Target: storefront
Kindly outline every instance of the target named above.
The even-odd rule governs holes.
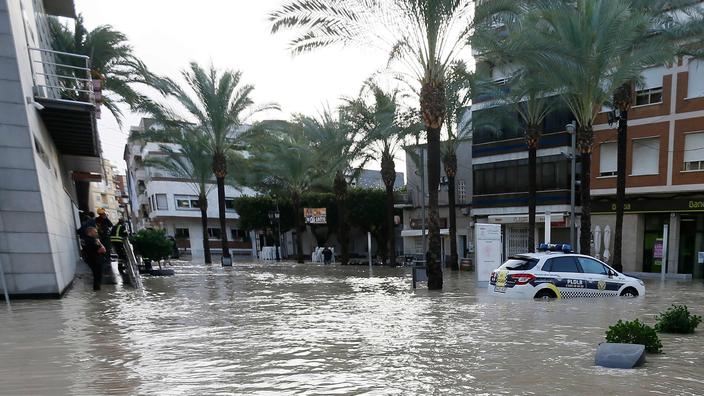
[[[704,197],[680,198],[641,198],[627,200],[624,206],[624,214],[622,260],[625,272],[660,273],[663,260],[663,250],[666,250],[666,271],[670,274],[679,274],[699,279],[704,278]],[[594,254],[604,259],[604,246],[613,246],[613,237],[615,226],[615,202],[611,200],[600,200],[592,202],[592,227],[594,238]],[[605,235],[605,229],[609,229],[609,237],[602,240]],[[667,241],[664,241],[665,225],[668,233]],[[612,261],[610,257],[607,261]]]

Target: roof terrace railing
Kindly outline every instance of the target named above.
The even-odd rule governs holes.
[[[96,101],[94,83],[99,81],[92,78],[89,56],[68,53],[48,49],[28,47],[34,86],[34,93],[35,97],[71,103],[82,103],[95,105]]]

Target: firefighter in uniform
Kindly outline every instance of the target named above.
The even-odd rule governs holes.
[[[125,239],[127,236],[127,231],[125,225],[124,219],[120,218],[117,223],[112,229],[110,233],[110,241],[113,247],[115,252],[119,256],[118,266],[119,273],[124,275],[126,266],[128,262],[126,251],[124,245]]]

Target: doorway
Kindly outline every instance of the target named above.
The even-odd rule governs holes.
[[[680,238],[678,264],[678,273],[685,274],[692,274],[692,278],[704,279],[704,264],[699,263],[699,252],[704,252],[704,214],[683,214],[680,219]]]
[[[643,272],[653,272],[657,273],[661,272],[660,259],[655,259],[656,246],[662,246],[663,230],[664,224],[668,223],[669,214],[647,214],[643,216],[645,220],[643,246],[643,256],[642,260],[643,264]]]

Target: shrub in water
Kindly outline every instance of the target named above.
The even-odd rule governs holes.
[[[173,248],[172,242],[167,238],[165,230],[159,229],[142,229],[131,237],[131,242],[133,243],[136,253],[141,255],[145,259],[146,259],[158,262],[169,257]]]
[[[606,341],[612,343],[619,343],[640,344],[644,345],[647,352],[654,353],[660,353],[662,348],[661,342],[654,328],[643,323],[637,319],[633,321],[625,321],[619,320],[615,325],[610,326],[606,334]]]
[[[703,319],[699,316],[690,314],[686,305],[673,305],[673,306],[656,317],[657,323],[654,328],[659,332],[672,333],[693,333],[697,326]]]

